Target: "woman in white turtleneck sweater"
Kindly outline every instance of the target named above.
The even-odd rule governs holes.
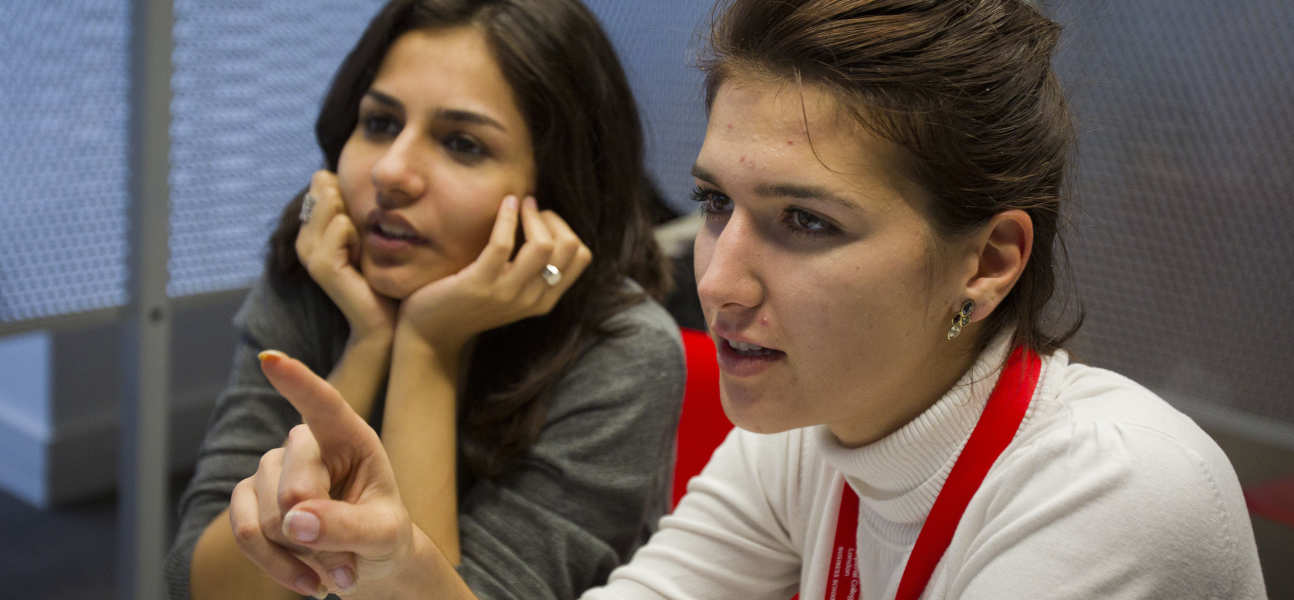
[[[1040,383],[1016,434],[972,498],[921,598],[1028,599],[1157,598],[1244,599],[1265,597],[1250,523],[1236,478],[1224,454],[1195,424],[1144,388],[1114,373],[1069,362],[1063,350],[1043,359]],[[843,445],[828,426],[805,427],[767,436],[734,429],[653,539],[625,567],[613,572],[610,585],[585,598],[761,598],[824,598],[845,481],[860,497],[856,538],[861,598],[893,599],[906,563],[928,514],[984,408],[1010,337],[1000,336],[985,352],[975,368],[921,415],[879,440],[854,449]]]
[[[718,352],[722,406],[736,426],[654,537],[588,599],[804,599],[1262,598],[1264,591],[1252,532],[1234,471],[1216,445],[1190,421],[1144,388],[1114,373],[1070,363],[1061,346],[1078,325],[1054,333],[1043,319],[1055,283],[1064,173],[1074,131],[1050,60],[1060,29],[1024,0],[730,0],[713,28],[705,88],[710,122],[692,173],[705,221],[695,242],[698,295]],[[311,499],[287,508],[261,502],[260,512],[285,511],[286,534],[309,533],[304,550],[346,551],[359,576],[345,597],[472,597],[437,548],[404,514],[379,441],[295,361],[272,357],[262,364],[268,376],[304,414],[312,434],[290,439],[282,458],[284,473],[346,483],[330,498]],[[256,499],[235,494],[232,504],[255,516]],[[289,581],[268,559],[259,561],[273,577]],[[297,518],[320,527],[296,531]]]

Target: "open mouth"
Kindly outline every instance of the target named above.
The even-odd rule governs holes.
[[[425,244],[427,240],[411,230],[396,224],[378,222],[370,226],[369,231],[374,235],[388,241],[415,244]]]
[[[725,338],[721,338],[722,344],[725,348],[737,356],[744,358],[757,358],[774,357],[778,355],[785,355],[781,351],[743,342],[729,340]]]
[[[737,377],[754,377],[780,363],[786,356],[785,352],[751,343],[732,340],[719,336],[716,341],[717,351],[717,362],[721,372],[726,376]]]

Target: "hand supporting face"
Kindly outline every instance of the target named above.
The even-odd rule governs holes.
[[[370,286],[358,269],[360,246],[359,233],[347,213],[341,194],[337,175],[321,169],[314,174],[307,194],[313,198],[313,208],[303,212],[303,221],[294,245],[299,259],[311,277],[324,291],[347,319],[351,333],[351,341],[372,337],[389,340],[393,336],[397,303],[377,294]]]
[[[540,211],[532,196],[520,202],[512,195],[501,203],[489,241],[476,260],[455,274],[428,284],[415,292],[400,305],[398,327],[408,327],[426,341],[444,350],[458,351],[470,339],[481,332],[527,318],[547,314],[590,264],[593,255],[563,219],[550,210]],[[518,220],[524,233],[525,242],[513,258]]]
[[[298,361],[275,351],[262,352],[262,370],[270,381],[301,413],[306,423],[293,429],[284,446],[266,453],[257,472],[234,487],[229,513],[236,540],[245,555],[279,584],[303,594],[321,596],[326,590],[349,595],[372,589],[403,565],[412,554],[415,545],[428,539],[413,526],[401,500],[391,466],[378,435],[354,412],[336,390]]]

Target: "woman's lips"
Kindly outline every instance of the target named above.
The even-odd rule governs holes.
[[[747,377],[756,375],[763,372],[778,362],[786,358],[785,352],[739,341],[733,341],[720,336],[716,341],[718,366],[723,374],[740,377]]]
[[[370,216],[365,237],[365,246],[369,251],[384,254],[397,254],[410,251],[415,247],[429,244],[428,240],[422,236],[405,220],[397,215],[391,214],[384,214],[375,212]]]

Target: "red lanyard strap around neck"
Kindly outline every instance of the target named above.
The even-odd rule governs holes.
[[[917,600],[923,593],[935,567],[942,557],[969,502],[982,483],[992,465],[1012,440],[1027,410],[1040,376],[1041,359],[1035,352],[1019,346],[1011,354],[977,423],[937,497],[913,547],[898,587],[894,600]],[[828,567],[826,600],[858,596],[859,585],[857,580],[856,555],[858,496],[846,482],[844,486],[832,560]]]

